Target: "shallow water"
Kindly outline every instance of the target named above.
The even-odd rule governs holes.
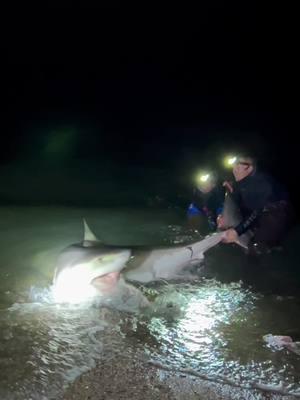
[[[300,328],[297,317],[300,310],[300,301],[297,293],[281,292],[266,279],[261,287],[262,274],[245,273],[244,269],[249,266],[244,254],[236,249],[224,249],[222,245],[209,251],[206,258],[209,272],[205,277],[190,283],[155,283],[139,288],[152,303],[150,308],[140,313],[100,306],[97,302],[87,305],[73,306],[54,304],[51,294],[51,281],[57,255],[65,246],[81,240],[82,230],[81,217],[86,217],[95,233],[109,243],[118,244],[164,244],[185,242],[196,237],[183,228],[183,218],[174,210],[144,209],[95,209],[35,207],[1,207],[0,212],[1,245],[0,260],[1,287],[0,302],[0,399],[57,399],[61,397],[67,385],[77,377],[100,361],[119,354],[131,356],[137,349],[148,359],[176,368],[189,370],[217,381],[226,381],[244,387],[251,387],[259,382],[289,393],[300,392],[300,356],[286,349],[274,350],[261,338],[268,333],[291,336],[295,340],[300,340]],[[286,266],[287,258],[279,254],[275,257],[277,261],[276,272]],[[264,276],[270,276],[268,271]]]

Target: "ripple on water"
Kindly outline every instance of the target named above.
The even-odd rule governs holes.
[[[270,329],[269,320],[266,316],[272,311],[272,318],[277,320],[278,329],[288,328],[282,314],[286,301],[287,313],[292,300],[280,299],[281,309],[275,307],[277,300],[254,294],[241,283],[223,284],[214,280],[202,280],[195,283],[157,284],[139,288],[153,301],[151,308],[139,315],[98,306],[94,304],[72,306],[52,304],[50,290],[33,288],[30,295],[35,303],[16,304],[8,310],[1,310],[0,315],[0,348],[2,364],[0,375],[1,398],[9,399],[12,394],[16,400],[35,396],[40,399],[47,393],[48,398],[58,398],[67,384],[99,362],[120,356],[131,358],[137,349],[152,360],[165,365],[214,380],[222,380],[239,386],[268,385],[290,391],[299,389],[300,366],[299,357],[285,349],[280,351],[272,351],[261,338]]]

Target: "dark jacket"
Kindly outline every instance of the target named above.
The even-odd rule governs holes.
[[[224,201],[225,193],[224,188],[218,184],[208,193],[204,193],[200,191],[200,190],[196,188],[194,189],[191,201],[193,205],[197,207],[201,211],[208,217],[215,221],[217,217],[222,211]]]
[[[240,181],[233,184],[233,197],[240,209],[242,217],[242,221],[235,229],[240,236],[255,224],[262,213],[262,212],[266,210],[268,206],[284,201],[288,202],[288,194],[284,187],[272,177],[255,170],[253,173]]]

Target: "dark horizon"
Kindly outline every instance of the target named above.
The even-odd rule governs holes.
[[[282,30],[263,19],[256,7],[229,5],[218,2],[211,6],[203,6],[196,16],[189,9],[173,18],[154,15],[143,12],[135,19],[130,9],[125,10],[116,3],[110,7],[61,7],[49,6],[35,11],[25,10],[23,17],[7,14],[13,21],[2,42],[2,144],[0,152],[1,165],[20,164],[24,161],[60,164],[84,162],[113,163],[120,167],[149,167],[173,169],[174,173],[211,162],[214,166],[226,153],[245,148],[257,156],[260,164],[279,177],[296,195],[295,182],[299,177],[299,170],[294,168],[298,150],[293,136],[296,131],[296,117],[293,90],[295,75],[291,42],[277,42]]]

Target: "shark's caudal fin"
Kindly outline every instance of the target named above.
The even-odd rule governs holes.
[[[224,224],[226,229],[237,226],[241,221],[242,219],[239,208],[237,206],[234,201],[231,193],[227,191],[225,197],[223,212],[223,214]],[[249,242],[252,236],[252,233],[253,232],[249,231],[239,236],[238,241],[234,242],[245,249],[249,248],[248,247]]]
[[[208,250],[216,245],[220,242],[221,242],[224,235],[223,232],[218,232],[210,235],[200,241],[195,243],[191,246],[190,246],[193,251],[195,255],[200,255],[200,256]]]
[[[240,223],[242,219],[239,208],[238,207],[235,202],[231,193],[227,191],[225,195],[225,197],[223,211],[222,216],[223,214],[223,222],[224,224],[226,229],[236,226]]]
[[[93,243],[98,242],[99,244],[100,240],[96,238],[96,237],[89,227],[85,219],[83,217],[84,229],[84,234],[83,245],[84,247],[88,247],[93,245]]]

